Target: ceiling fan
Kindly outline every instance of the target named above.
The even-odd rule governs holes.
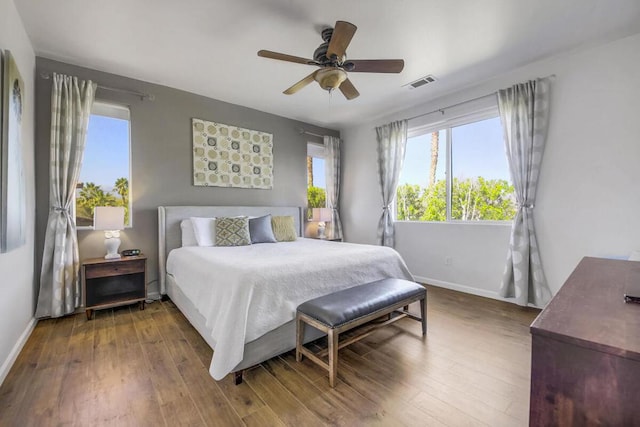
[[[348,78],[347,72],[390,73],[400,73],[405,65],[403,59],[375,60],[347,60],[346,50],[357,29],[355,25],[345,21],[337,21],[334,28],[326,28],[320,33],[324,42],[314,52],[313,59],[309,59],[266,50],[258,50],[258,56],[295,63],[318,66],[320,68],[287,89],[282,93],[290,95],[295,93],[315,80],[319,83],[320,87],[330,92],[338,88],[348,100],[358,97],[359,93]]]

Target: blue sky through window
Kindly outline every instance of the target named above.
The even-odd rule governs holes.
[[[103,190],[110,191],[118,178],[125,177],[129,180],[129,121],[121,119],[97,115],[91,115],[88,128],[86,144],[82,168],[79,181],[83,183],[92,182],[101,186]]]
[[[325,160],[322,158],[312,157],[313,177],[313,182],[315,187],[326,188],[325,175]]]
[[[510,181],[508,166],[504,150],[503,135],[499,117],[493,118],[463,125],[452,128],[452,150],[453,176],[460,178],[473,178],[481,176],[487,179],[502,179]],[[428,182],[429,168],[431,157],[431,133],[409,138],[403,168],[400,177],[399,186],[407,183],[420,185],[426,187]],[[445,179],[446,161],[446,131],[441,131],[439,141],[439,158],[436,173],[436,180]]]

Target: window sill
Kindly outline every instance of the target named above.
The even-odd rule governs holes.
[[[399,220],[394,220],[394,223],[413,224],[419,224],[442,225],[453,225],[486,226],[506,226],[511,227],[514,221],[458,221],[454,220],[450,221],[421,221]]]
[[[76,230],[79,231],[104,231],[102,230],[94,230],[94,228],[89,226],[76,226]],[[120,231],[128,230],[133,228],[133,226],[127,225],[129,226],[125,226],[124,230],[122,230]]]

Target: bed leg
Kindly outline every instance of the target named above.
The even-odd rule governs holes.
[[[234,381],[235,385],[238,385],[242,383],[243,381],[243,370],[238,371],[234,372]]]

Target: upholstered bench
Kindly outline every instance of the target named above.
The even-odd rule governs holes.
[[[329,382],[331,387],[335,386],[338,362],[338,350],[363,338],[371,333],[376,329],[406,317],[414,319],[422,322],[422,335],[426,335],[426,289],[417,283],[401,279],[390,278],[353,287],[307,301],[297,307],[297,321],[296,360],[301,361],[304,354],[307,358],[329,371]],[[328,337],[328,349],[315,353],[303,346],[305,323],[326,333]],[[389,314],[389,319],[381,323],[373,324],[364,331],[339,343],[340,334],[378,318]],[[408,304],[420,301],[421,318],[408,312]],[[323,361],[324,355],[328,355],[328,362]],[[398,312],[398,316],[391,316],[392,312]]]

